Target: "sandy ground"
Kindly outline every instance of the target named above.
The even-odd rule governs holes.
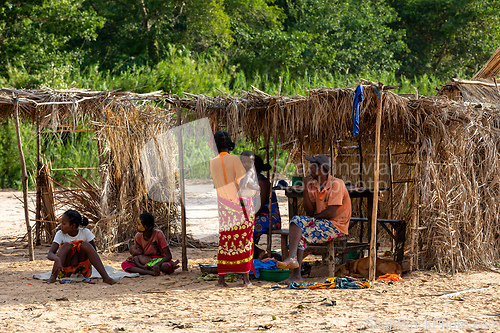
[[[22,206],[12,192],[0,192],[0,226],[0,281],[3,287],[0,296],[0,332],[167,332],[181,330],[191,332],[269,331],[274,332],[377,332],[400,331],[416,332],[435,331],[447,332],[500,331],[500,274],[493,272],[469,272],[450,276],[432,271],[422,271],[405,275],[403,281],[393,283],[375,282],[372,288],[363,290],[273,290],[274,283],[254,280],[255,288],[243,288],[240,281],[233,283],[226,289],[218,289],[215,282],[198,282],[198,263],[215,264],[216,248],[188,248],[189,272],[178,271],[171,276],[127,278],[121,280],[119,285],[108,286],[98,279],[96,284],[73,283],[48,285],[32,278],[32,274],[50,270],[53,263],[46,259],[47,246],[36,247],[36,260],[30,263],[25,245],[20,239],[25,229]],[[213,189],[208,183],[188,187],[187,210],[189,229],[197,238],[209,240],[216,236],[217,215]],[[119,268],[127,253],[102,255],[103,264]],[[437,294],[442,291],[457,291],[484,287],[479,291],[465,293],[455,298],[440,298]],[[171,248],[175,258],[181,258],[181,248]],[[306,278],[306,282],[323,281],[326,277]],[[280,204],[286,213],[285,201],[280,197]],[[335,306],[325,305],[335,300]],[[272,247],[280,246],[277,240]]]

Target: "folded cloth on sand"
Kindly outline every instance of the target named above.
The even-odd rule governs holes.
[[[270,288],[273,289],[360,289],[371,288],[371,282],[365,279],[359,279],[348,277],[337,277],[335,278],[329,278],[323,283],[316,283],[318,282],[308,284],[304,283],[300,284],[296,282],[291,282],[288,286],[284,287],[276,286]]]
[[[377,281],[399,281],[403,280],[402,277],[397,274],[386,274],[384,275],[378,277],[380,278],[377,278]]]
[[[119,280],[125,277],[134,278],[132,277],[137,277],[140,275],[137,273],[129,273],[117,270],[110,266],[106,265],[104,267],[109,276],[113,279]],[[51,275],[51,271],[42,273],[32,275],[34,279],[45,280],[49,279]],[[90,277],[93,279],[102,278],[98,271],[92,266],[92,273]],[[82,281],[85,277],[80,274],[71,276],[70,280],[78,281],[78,280]],[[69,278],[64,278],[67,279]]]
[[[250,272],[254,273],[255,277],[259,278],[260,274],[260,269],[273,270],[277,270],[277,262],[275,259],[263,261],[256,259],[253,260],[254,265],[254,269]]]

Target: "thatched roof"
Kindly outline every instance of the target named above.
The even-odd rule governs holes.
[[[488,79],[493,78],[499,74],[500,72],[500,46],[495,52],[480,70],[473,76],[472,80],[484,79]]]
[[[141,212],[148,211],[155,215],[157,226],[163,229],[168,237],[176,228],[176,202],[153,202],[148,196],[141,168],[140,149],[152,138],[170,129],[173,125],[172,115],[166,110],[151,105],[147,101],[160,99],[164,96],[160,91],[146,94],[136,94],[131,92],[109,91],[98,91],[78,89],[58,90],[54,89],[22,90],[4,88],[0,90],[0,120],[13,115],[14,105],[18,102],[21,118],[34,120],[39,116],[41,128],[52,126],[54,130],[61,125],[68,124],[63,130],[71,129],[83,123],[95,129],[97,140],[101,149],[95,151],[99,156],[101,181],[85,180],[76,171],[71,180],[71,189],[65,188],[53,190],[57,198],[55,203],[57,207],[71,207],[80,211],[89,218],[100,247],[106,249],[111,249],[122,243],[126,244],[135,234],[135,222]],[[169,190],[175,193],[175,178],[169,180]],[[53,216],[47,223],[54,222]]]
[[[14,101],[19,101],[19,109],[21,118],[28,118],[35,119],[37,113],[43,118],[42,127],[50,122],[52,126],[57,126],[59,119],[68,118],[75,118],[87,115],[93,117],[100,116],[107,105],[109,105],[112,101],[116,102],[156,100],[164,96],[160,91],[143,94],[138,94],[130,92],[123,92],[118,90],[108,91],[97,91],[86,89],[52,89],[48,88],[32,90],[26,90],[6,88],[0,89],[0,121],[13,114]]]
[[[500,88],[497,82],[493,79],[480,79],[472,81],[454,78],[443,86],[438,93],[438,96],[445,96],[452,100],[477,104],[490,103],[488,104],[499,105],[500,103]]]
[[[304,95],[286,96],[272,96],[254,88],[252,92],[244,92],[243,97],[226,95],[213,97],[186,94],[184,98],[167,98],[171,103],[190,110],[193,118],[208,117],[215,120],[229,131],[233,136],[244,135],[252,141],[257,142],[263,135],[265,139],[277,136],[280,142],[298,140],[302,142],[315,142],[318,150],[326,150],[340,138],[351,138],[352,122],[352,103],[354,96],[354,88],[342,88],[338,89],[326,88],[313,89],[306,91]],[[415,128],[411,126],[415,121],[412,110],[412,103],[410,98],[398,95],[386,90],[382,113],[382,127],[392,137],[406,137],[412,133],[415,134]],[[375,122],[378,88],[372,84],[364,86],[364,97],[360,114],[360,132],[362,137],[368,135],[371,131]]]

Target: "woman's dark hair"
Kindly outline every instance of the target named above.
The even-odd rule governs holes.
[[[265,165],[261,157],[257,155],[255,155],[255,160],[254,165],[257,173],[262,173],[262,172],[271,170],[271,165],[267,163]]]
[[[69,221],[70,224],[74,224],[76,227],[83,226],[87,226],[89,223],[89,219],[81,215],[78,211],[74,210],[67,210],[63,215],[67,217]]]
[[[229,133],[225,131],[219,131],[214,134],[214,139],[217,149],[220,153],[223,149],[227,149],[231,151],[235,148],[235,144],[232,141]]]
[[[149,231],[153,230],[155,223],[154,218],[152,214],[148,212],[145,212],[140,215],[140,219],[142,224],[147,231]]]

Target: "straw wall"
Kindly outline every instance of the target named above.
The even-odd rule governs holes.
[[[100,128],[97,134],[99,139],[105,143],[105,150],[106,162],[101,166],[103,182],[101,187],[102,217],[95,229],[97,238],[104,248],[109,248],[119,243],[133,239],[140,214],[147,211],[152,213],[155,217],[156,226],[163,230],[167,237],[178,232],[177,217],[177,204],[173,202],[155,202],[149,199],[144,179],[141,162],[141,150],[148,141],[165,132],[172,126],[171,116],[152,107],[138,107],[133,103],[112,103],[106,110],[105,122]],[[175,198],[176,183],[174,178],[170,178],[170,182],[167,187],[173,193],[168,197]],[[174,157],[174,147],[171,147],[171,156]]]

